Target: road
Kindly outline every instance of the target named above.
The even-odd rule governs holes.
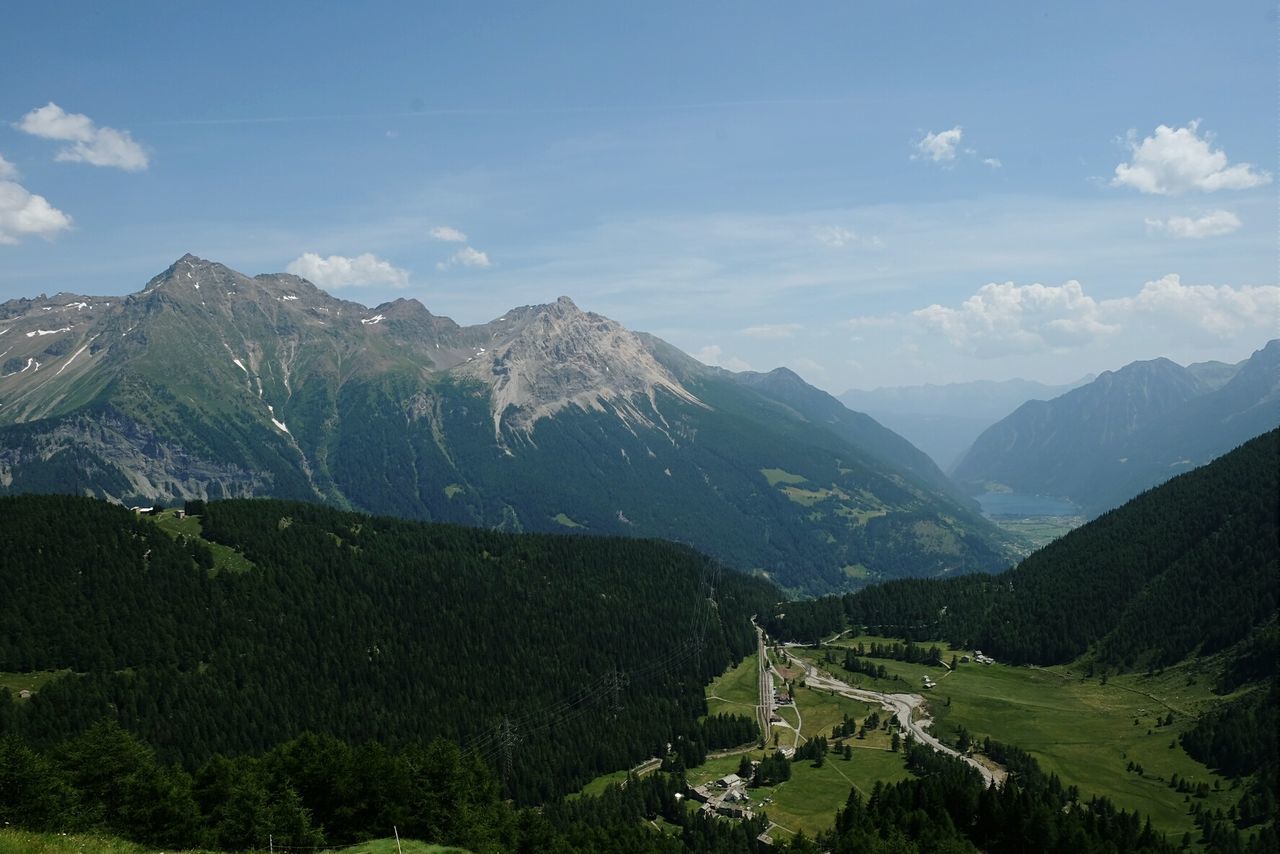
[[[768,668],[768,660],[766,651],[765,634],[759,626],[755,625],[758,642],[757,656],[758,660],[758,702],[757,707],[758,721],[762,737],[767,740],[770,729],[770,720],[773,709],[773,696],[772,678]]]
[[[803,659],[791,655],[792,661],[805,669],[807,687],[832,691],[847,698],[871,703],[877,703],[897,719],[901,733],[910,733],[915,740],[928,745],[935,750],[962,760],[974,767],[983,777],[987,786],[1002,785],[1008,774],[1002,769],[992,769],[942,743],[927,730],[933,721],[927,717],[914,718],[913,713],[924,705],[924,697],[917,694],[898,693],[890,694],[852,687],[847,683],[823,672]],[[757,628],[763,645],[763,633]]]

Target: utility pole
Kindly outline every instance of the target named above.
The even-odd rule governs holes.
[[[510,790],[512,771],[513,749],[519,744],[520,738],[515,726],[508,717],[504,716],[498,728],[498,744],[501,750],[504,781]]]

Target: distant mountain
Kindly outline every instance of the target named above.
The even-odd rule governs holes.
[[[953,478],[970,490],[1007,488],[1015,492],[1068,498],[1093,516],[1120,504],[1142,491],[1206,462],[1246,440],[1280,425],[1280,340],[1273,340],[1238,367],[1208,362],[1184,368],[1167,359],[1133,363],[1052,400],[1028,402],[982,434],[953,471]]]
[[[663,538],[693,545],[740,569],[762,572],[790,590],[819,591],[857,586],[867,579],[997,570],[1008,564],[1012,546],[921,452],[868,417],[851,413],[789,372],[739,375],[702,365],[663,341],[634,333],[569,301],[517,308],[488,323],[465,328],[404,298],[372,309],[336,298],[293,275],[244,276],[221,265],[186,255],[136,293],[119,299],[57,295],[0,305],[0,493],[67,492],[147,504],[188,498],[271,497],[322,501],[346,509],[512,530],[580,532]]]
[[[773,618],[769,628],[805,641],[806,634],[787,633],[787,626],[813,624],[808,633],[831,632],[836,619],[873,627],[876,633],[949,640],[1014,663],[1054,664],[1070,661],[1088,653],[1104,666],[1123,669],[1170,665],[1192,655],[1205,656],[1235,647],[1247,659],[1256,643],[1272,638],[1280,599],[1280,466],[1280,430],[1271,430],[1213,461],[1145,493],[1060,538],[999,576],[892,582],[843,596],[843,612],[823,604],[841,600],[814,600],[807,615],[798,603],[787,604],[785,619]],[[1274,643],[1265,657],[1248,678],[1274,675]]]
[[[1063,385],[1050,385],[1022,379],[897,387],[883,387],[868,391],[851,389],[839,396],[839,400],[851,409],[866,413],[923,450],[944,470],[954,465],[982,431],[1030,400],[1048,400],[1094,379],[1089,376],[1074,383]]]

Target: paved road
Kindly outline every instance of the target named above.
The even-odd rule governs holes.
[[[927,717],[913,718],[913,711],[923,706],[924,699],[921,695],[900,693],[888,694],[854,687],[821,671],[801,658],[793,657],[794,661],[805,668],[807,686],[831,691],[851,699],[880,704],[882,708],[892,713],[897,720],[901,731],[912,735],[915,740],[927,744],[935,750],[963,760],[979,771],[988,785],[1002,785],[1008,774],[1001,769],[992,769],[942,743],[926,730],[933,722]]]

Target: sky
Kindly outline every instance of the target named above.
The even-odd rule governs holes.
[[[8,8],[0,52],[0,301],[42,293],[129,294],[187,251],[251,274],[288,270],[366,306],[406,296],[462,323],[486,322],[512,307],[570,296],[579,306],[664,338],[702,360],[736,370],[787,366],[825,390],[1021,377],[1059,384],[1144,358],[1239,361],[1280,333],[1277,228],[1278,27],[1275,3],[980,3],[367,3],[357,4],[136,2],[113,4],[46,1]]]

